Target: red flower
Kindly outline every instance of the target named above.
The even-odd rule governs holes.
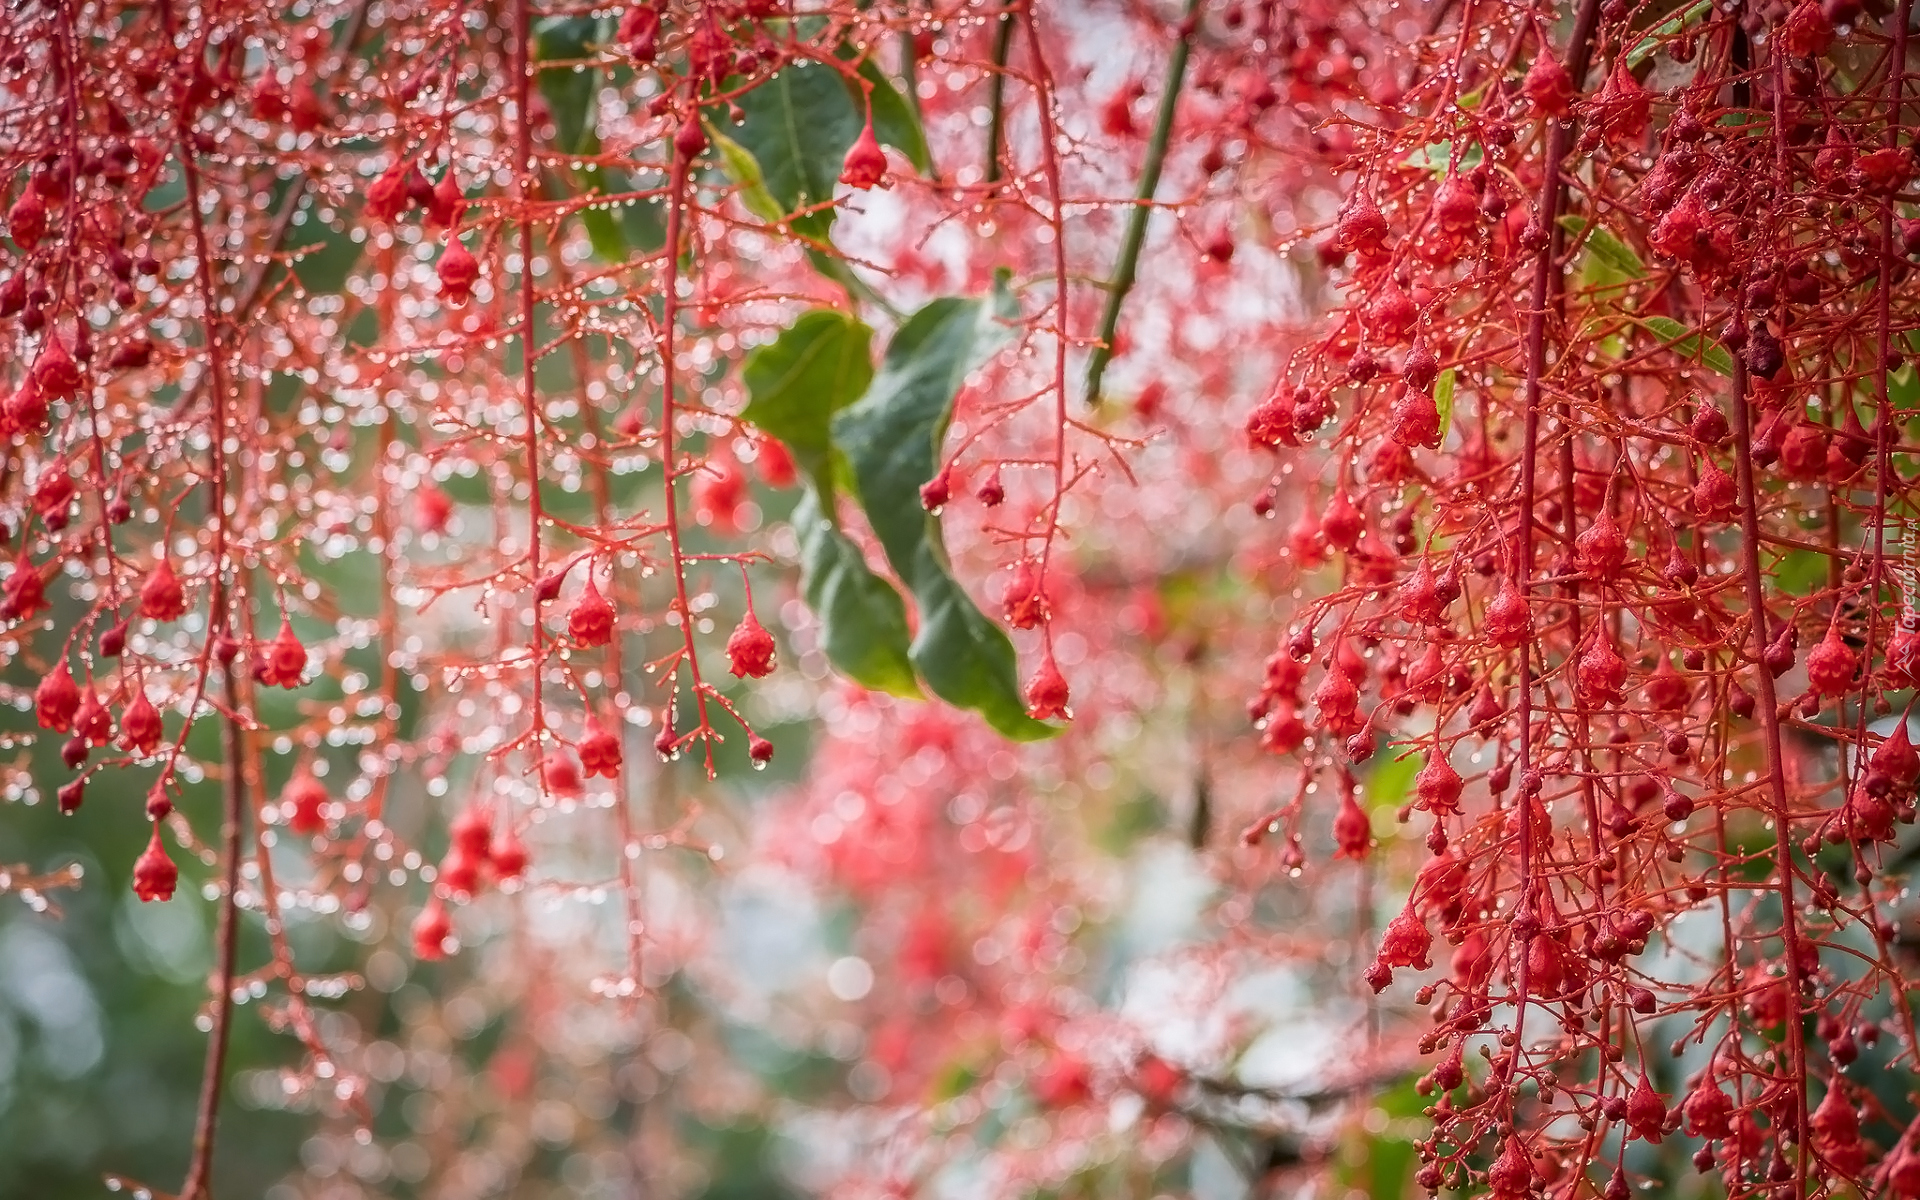
[[[445,943],[452,933],[451,920],[444,906],[437,896],[428,901],[412,925],[411,933],[415,957],[424,961],[436,961],[446,957]]]
[[[1038,669],[1026,684],[1024,694],[1029,715],[1038,721],[1056,718],[1072,720],[1069,685],[1060,672],[1049,649]]]
[[[452,229],[458,225],[466,210],[466,200],[451,165],[432,189],[431,197],[426,205],[428,226]]]
[[[13,572],[6,580],[6,588],[0,588],[0,620],[23,620],[46,607],[46,582],[40,578],[40,569],[22,556],[13,563]]]
[[[308,659],[307,649],[294,634],[288,621],[284,618],[278,636],[256,657],[255,678],[263,684],[291,689],[300,686],[303,681]]]
[[[331,799],[323,784],[307,769],[302,768],[289,781],[282,793],[282,801],[288,811],[288,828],[295,834],[307,836],[323,832],[327,824],[322,808]]]
[[[1576,663],[1575,680],[1579,693],[1591,703],[1602,705],[1619,703],[1628,674],[1628,664],[1614,649],[1602,626],[1596,625],[1594,634]]]
[[[271,123],[281,123],[287,119],[290,112],[288,96],[274,71],[270,69],[262,75],[253,92],[251,109],[254,118]]]
[[[1850,690],[1858,664],[1858,654],[1842,640],[1837,624],[1830,624],[1825,636],[1807,655],[1806,668],[1809,684],[1816,693],[1831,696],[1843,696]]]
[[[409,164],[397,163],[368,185],[365,193],[364,212],[378,222],[392,223],[408,206],[407,178],[410,168]]]
[[[461,307],[471,299],[474,285],[480,274],[479,263],[457,238],[450,238],[447,248],[442,255],[437,269],[441,297],[454,307]]]
[[[22,431],[38,433],[45,429],[48,419],[48,400],[38,382],[30,374],[5,402],[3,416],[10,427],[7,432]]]
[[[525,872],[529,857],[526,847],[514,834],[511,829],[505,829],[492,843],[489,850],[489,859],[496,877],[503,880],[517,878]]]
[[[143,584],[140,592],[139,611],[141,616],[162,622],[178,619],[186,610],[186,602],[182,585],[172,567],[169,559],[163,556]]]
[[[887,160],[875,137],[870,116],[859,136],[846,153],[839,181],[855,189],[866,190],[885,179]]]
[[[439,534],[445,532],[453,512],[453,502],[443,490],[431,482],[423,482],[416,490],[414,496],[415,521],[423,532]]]
[[[1378,961],[1389,967],[1409,967],[1420,970],[1431,968],[1430,952],[1432,936],[1423,921],[1410,909],[1405,909],[1392,920],[1383,934],[1377,957]]]
[[[1086,1064],[1076,1056],[1064,1051],[1055,1051],[1046,1063],[1033,1077],[1030,1085],[1035,1099],[1046,1108],[1065,1108],[1080,1104],[1090,1099],[1092,1094],[1090,1073]]]
[[[749,610],[729,637],[726,648],[733,674],[737,677],[761,678],[772,672],[775,666],[775,643],[771,634],[761,626],[753,612]]]
[[[120,723],[122,744],[144,756],[151,755],[158,747],[163,733],[160,715],[143,688],[136,685],[133,700],[124,710]]]
[[[1659,1144],[1662,1140],[1668,1110],[1662,1098],[1654,1092],[1646,1075],[1642,1074],[1628,1098],[1626,1113],[1627,1123],[1634,1135],[1652,1144]]]
[[[582,781],[579,767],[571,756],[562,750],[556,749],[548,752],[542,760],[541,773],[546,790],[559,796],[576,796],[582,791]]]
[[[761,477],[769,486],[779,489],[791,488],[798,481],[798,473],[791,455],[781,443],[771,438],[761,438],[758,443],[755,464]]]
[[[625,11],[619,24],[615,39],[637,63],[645,64],[653,61],[657,53],[657,41],[661,20],[660,12],[651,4],[636,4]]]
[[[74,717],[73,730],[75,736],[94,746],[104,745],[112,740],[112,716],[95,690],[90,685],[82,694],[78,709]]]
[[[480,867],[488,861],[485,848],[477,854],[456,843],[448,851],[439,865],[437,873],[437,882],[451,896],[469,896],[479,884]]]
[[[1544,116],[1564,117],[1575,94],[1574,84],[1567,69],[1549,49],[1544,49],[1534,60],[1523,81],[1521,92]]]
[[[1866,1149],[1860,1139],[1859,1117],[1840,1080],[1837,1076],[1830,1085],[1825,1097],[1809,1119],[1814,1132],[1813,1143],[1821,1158],[1842,1175],[1856,1176],[1865,1165]]]
[[[568,615],[568,627],[570,635],[582,646],[602,646],[611,640],[616,615],[613,605],[599,592],[590,572],[586,588]]]
[[[77,490],[64,460],[56,460],[43,470],[32,494],[32,506],[49,530],[63,529],[68,522],[68,508]]]
[[[57,337],[51,337],[47,342],[33,368],[33,378],[40,391],[52,399],[64,399],[73,395],[81,386],[83,378],[63,341]]]
[[[623,755],[620,737],[605,728],[595,718],[589,718],[582,738],[577,747],[586,775],[616,778],[622,765]]]
[[[1690,1092],[1682,1107],[1686,1122],[1686,1131],[1689,1136],[1710,1140],[1722,1139],[1730,1135],[1729,1119],[1733,1111],[1732,1101],[1708,1074],[1703,1074]]]
[[[696,158],[708,148],[709,141],[696,115],[689,115],[677,129],[673,141],[675,149],[679,157],[687,161]]]
[[[133,872],[133,890],[143,902],[170,900],[176,889],[178,878],[177,867],[166,853],[160,838],[158,823],[153,828],[149,844],[136,861]]]
[[[9,234],[22,249],[31,251],[46,234],[48,220],[46,207],[36,188],[28,186],[9,209],[7,217]]]
[[[492,815],[490,810],[484,806],[476,805],[463,810],[450,825],[449,832],[452,843],[477,857],[485,853],[492,839]]]
[[[1042,585],[1036,563],[1030,559],[1023,559],[1016,565],[1003,596],[1003,607],[1005,618],[1010,626],[1017,629],[1032,629],[1050,617],[1048,600]]]
[[[64,658],[57,669],[43,678],[35,693],[36,718],[41,728],[65,732],[71,731],[82,697]]]
[[[1336,857],[1364,860],[1368,855],[1371,845],[1370,822],[1365,812],[1358,805],[1351,789],[1343,791],[1341,803],[1333,827],[1337,848]]]
[[[1488,1182],[1492,1186],[1494,1196],[1503,1199],[1526,1196],[1533,1187],[1535,1173],[1531,1159],[1518,1137],[1510,1134],[1506,1139],[1500,1154],[1488,1172]]]

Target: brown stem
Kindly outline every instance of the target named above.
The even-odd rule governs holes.
[[[1549,125],[1538,216],[1547,238],[1536,257],[1531,285],[1526,351],[1524,432],[1520,458],[1521,481],[1520,524],[1515,569],[1521,593],[1531,598],[1537,487],[1536,470],[1543,377],[1546,371],[1547,319],[1554,292],[1554,277],[1558,256],[1558,220],[1566,193],[1561,167],[1571,147],[1572,121],[1556,120]],[[1521,882],[1520,912],[1532,913],[1533,857],[1531,806],[1536,800],[1528,785],[1533,768],[1532,699],[1534,668],[1530,646],[1522,650],[1518,670],[1516,716],[1518,727],[1517,768],[1520,776],[1519,863]],[[1568,68],[1577,88],[1582,82],[1591,54],[1591,45],[1599,14],[1600,0],[1582,0],[1569,46]],[[1527,945],[1516,939],[1519,961],[1516,975],[1515,1054],[1523,1048],[1528,980]]]
[[[1759,561],[1759,519],[1756,498],[1755,470],[1751,455],[1752,421],[1745,364],[1736,356],[1731,393],[1735,432],[1734,451],[1742,533],[1739,564],[1751,617],[1753,674],[1758,688],[1757,714],[1761,720],[1768,791],[1775,823],[1779,897],[1789,983],[1795,1011],[1786,1023],[1790,1068],[1796,1081],[1796,1143],[1804,1149],[1796,1161],[1796,1171],[1804,1177],[1807,1134],[1805,1051],[1801,1015],[1805,1000],[1797,915],[1795,911],[1794,864],[1789,801],[1786,792],[1780,718],[1773,674],[1761,659],[1771,639],[1768,628],[1764,574]]]
[[[239,926],[237,906],[238,879],[246,790],[243,766],[246,760],[244,733],[235,717],[228,716],[222,722],[222,749],[225,762],[221,842],[223,870],[222,894],[217,921],[212,1027],[204,1064],[190,1164],[179,1200],[196,1200],[208,1195],[218,1111],[223,1085],[234,1003],[233,996]],[[240,711],[233,670],[224,672],[224,696],[229,714]]]
[[[222,741],[227,763],[223,786],[222,857],[223,890],[218,917],[218,956],[213,983],[212,1027],[205,1057],[192,1154],[179,1200],[199,1200],[207,1194],[231,1022],[238,933],[237,888],[245,788],[241,769],[244,732],[231,666],[224,670],[226,708],[222,720]],[[215,568],[209,603],[208,647],[227,635],[231,624],[228,593],[227,410],[230,391],[223,351],[211,245],[200,209],[200,175],[193,154],[189,109],[182,103],[175,108],[175,138],[186,194],[185,206],[194,243],[209,372],[210,476],[210,510]],[[160,0],[159,15],[168,46],[175,44],[175,25],[171,0]],[[205,653],[201,655],[202,686],[209,663]]]

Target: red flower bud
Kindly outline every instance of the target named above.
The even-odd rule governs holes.
[[[163,732],[160,714],[148,697],[143,687],[135,685],[133,701],[124,709],[120,722],[122,744],[143,756],[152,755],[159,745]]]
[[[452,934],[451,920],[441,900],[437,896],[430,899],[412,925],[411,934],[415,957],[423,961],[436,961],[446,957],[445,943]]]
[[[163,848],[157,822],[153,828],[148,846],[135,862],[133,873],[133,890],[142,902],[170,900],[176,889],[178,878],[178,869]]]
[[[860,190],[869,189],[883,180],[887,170],[886,157],[875,137],[870,115],[859,136],[846,153],[839,182]]]
[[[1521,92],[1544,116],[1557,117],[1566,115],[1575,94],[1575,87],[1568,70],[1550,50],[1543,48],[1542,52],[1535,57],[1523,81]]]
[[[761,678],[774,671],[776,646],[772,635],[761,626],[753,612],[749,610],[729,637],[726,648],[733,674],[737,677]]]
[[[81,704],[81,693],[64,658],[56,670],[44,677],[35,692],[36,719],[41,728],[65,732],[72,731],[76,714]]]
[[[474,285],[480,276],[479,263],[457,238],[449,238],[448,246],[442,255],[437,268],[441,297],[454,307],[461,307],[471,299]]]
[[[327,789],[310,771],[303,767],[294,774],[283,790],[281,800],[286,812],[288,829],[297,835],[308,836],[323,832],[328,824],[322,811],[330,799]]]
[[[1047,650],[1040,666],[1027,682],[1024,691],[1029,716],[1037,720],[1058,719],[1072,720],[1069,686],[1057,666],[1050,650]]]
[[[587,776],[617,777],[623,761],[622,745],[618,735],[602,726],[596,718],[589,717],[578,749],[582,765]]]
[[[586,587],[568,615],[568,631],[581,646],[599,646],[607,644],[611,639],[616,615],[613,606],[599,591],[590,571]]]
[[[139,613],[143,617],[162,622],[171,621],[183,615],[187,607],[183,588],[168,558],[163,556],[143,583],[139,600]]]
[[[283,623],[276,637],[265,649],[256,661],[255,676],[263,684],[291,689],[303,684],[308,658],[308,651],[295,635],[288,620],[283,617]]]

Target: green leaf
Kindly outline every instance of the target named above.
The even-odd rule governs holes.
[[[1633,318],[1639,324],[1667,343],[1667,347],[1690,361],[1703,364],[1721,375],[1730,377],[1733,373],[1733,361],[1728,352],[1712,339],[1693,333],[1682,323],[1664,316]]]
[[[1434,396],[1439,416],[1438,429],[1443,443],[1451,427],[1451,419],[1456,383],[1456,368],[1448,367],[1441,372],[1435,382]]]
[[[786,215],[787,210],[769,191],[757,160],[744,146],[725,135],[708,122],[708,135],[720,154],[723,170],[736,184],[743,202],[750,212],[770,222],[777,222]]]
[[[980,713],[997,732],[1016,741],[1034,741],[1054,736],[1059,729],[1029,717],[1019,684],[1017,655],[1003,628],[984,615],[944,567],[944,549],[935,542],[928,542],[913,587],[920,627],[910,648],[910,658],[932,692],[953,705]]]
[[[1662,43],[1687,25],[1695,23],[1711,10],[1711,0],[1697,0],[1690,7],[1649,31],[1626,53],[1626,64],[1630,69],[1639,67],[1658,50]]]
[[[1559,218],[1560,226],[1578,238],[1583,232],[1587,234],[1583,247],[1596,258],[1623,275],[1629,280],[1644,278],[1646,271],[1645,264],[1631,248],[1605,229],[1596,227],[1587,232],[1589,224],[1584,218],[1570,215]]]
[[[1827,582],[1829,568],[1826,556],[1798,548],[1785,550],[1768,571],[1774,587],[1783,595],[1809,595]]]
[[[832,200],[846,151],[860,134],[865,118],[836,69],[811,62],[788,67],[737,99],[744,116],[728,137],[754,161],[762,185],[778,209],[774,219]],[[835,214],[828,208],[791,219],[793,230],[816,239],[825,239]],[[722,157],[729,174],[745,187],[749,181],[734,172],[740,163],[722,148]]]
[[[1369,772],[1364,783],[1366,801],[1369,808],[1376,811],[1398,808],[1405,800],[1414,779],[1425,762],[1425,756],[1417,751],[1410,751],[1399,757],[1382,761]]]
[[[746,358],[741,377],[751,397],[742,417],[782,442],[810,477],[821,496],[831,498],[832,421],[833,415],[862,396],[872,379],[871,328],[845,312],[817,308],[803,314],[772,343],[755,348]]]
[[[915,595],[920,626],[910,651],[913,662],[933,693],[958,706],[977,711],[1001,734],[1021,741],[1049,737],[1058,730],[1027,716],[1019,685],[1015,652],[1003,629],[983,615],[951,576],[938,521],[922,508],[918,489],[934,476],[955,399],[965,379],[1005,341],[1013,303],[1002,281],[992,298],[941,298],[926,304],[897,330],[867,394],[833,420],[834,439],[850,466],[859,499],[894,571]]]
[[[800,501],[791,519],[800,541],[804,599],[822,626],[822,648],[837,671],[865,687],[904,698],[921,698],[909,652],[909,633],[904,603],[896,588],[870,570],[860,550],[825,518],[816,497],[810,493]]]
[[[1453,145],[1452,140],[1442,140],[1428,145],[1412,153],[1404,160],[1406,165],[1431,171],[1439,175],[1445,175],[1453,165],[1452,159]],[[1469,170],[1479,165],[1484,157],[1482,147],[1475,142],[1464,152],[1458,165],[1458,170]]]

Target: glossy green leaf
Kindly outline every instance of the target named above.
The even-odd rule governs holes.
[[[846,152],[862,131],[866,119],[864,102],[839,70],[816,63],[803,63],[785,68],[738,100],[744,118],[715,137],[725,171],[745,190],[744,199],[752,211],[770,221],[789,217],[792,228],[803,235],[824,240],[835,216],[830,208],[793,217],[793,213],[832,201]],[[864,65],[861,72],[871,85],[876,139],[896,147],[924,171],[928,157],[922,127],[903,97],[884,76]]]
[[[1424,765],[1426,756],[1421,752],[1410,750],[1396,758],[1386,758],[1368,772],[1364,782],[1365,796],[1368,807],[1377,811],[1397,808],[1405,801],[1415,777]]]
[[[921,697],[909,653],[909,633],[904,602],[892,584],[871,572],[860,549],[823,516],[817,498],[810,493],[796,507],[791,520],[800,542],[804,600],[820,622],[822,650],[837,671],[865,687],[905,698]]]
[[[728,132],[728,137],[756,163],[761,182],[782,216],[832,200],[846,151],[857,138],[865,122],[839,72],[828,66],[805,63],[785,68],[764,83],[738,98],[745,119]],[[791,218],[791,227],[804,235],[824,240],[834,216],[828,209]],[[732,175],[737,161],[723,150],[723,161]],[[734,174],[737,183],[748,182]]]
[[[736,185],[741,199],[749,211],[767,221],[779,221],[788,211],[769,191],[757,159],[748,149],[724,134],[713,123],[707,122],[709,137],[720,155],[723,169]]]
[[[894,571],[915,595],[920,627],[911,647],[912,661],[933,692],[950,703],[979,712],[999,733],[1020,740],[1043,739],[1057,730],[1026,715],[1013,648],[1002,628],[982,614],[951,576],[938,522],[920,506],[919,490],[937,471],[940,449],[961,384],[1007,339],[1012,302],[1002,283],[991,299],[941,298],[920,309],[896,332],[868,393],[834,420],[834,440],[851,469],[859,499]]]
[[[816,309],[803,314],[773,342],[756,348],[747,357],[741,375],[751,399],[741,416],[783,443],[823,497],[831,497],[832,422],[834,414],[860,398],[872,380],[871,329],[851,315],[832,309]]]
[[[1440,372],[1435,381],[1434,396],[1439,417],[1438,424],[1441,441],[1444,442],[1450,430],[1456,385],[1456,368],[1449,367]]]
[[[1584,249],[1596,258],[1630,280],[1642,279],[1646,273],[1645,264],[1634,250],[1604,228],[1594,228],[1588,233],[1589,222],[1581,217],[1569,215],[1559,218],[1560,226],[1577,237],[1585,233]]]
[[[1028,717],[1020,687],[1016,652],[1003,629],[983,613],[947,571],[943,547],[934,539],[924,545],[913,588],[920,627],[910,647],[910,658],[931,691],[952,705],[978,712],[999,734],[1018,741],[1040,740],[1056,735],[1058,728]]]
[[[1406,165],[1431,171],[1442,176],[1453,166],[1452,160],[1453,144],[1451,140],[1440,140],[1413,152],[1404,160]],[[1464,171],[1480,165],[1484,156],[1483,148],[1475,142],[1462,155],[1457,169]]]
[[[1713,340],[1694,333],[1678,321],[1662,316],[1636,318],[1638,323],[1661,339],[1672,350],[1690,361],[1702,363],[1719,374],[1730,377],[1733,373],[1733,360],[1727,351]]]
[[[1628,68],[1637,68],[1655,53],[1667,39],[1678,33],[1686,26],[1697,22],[1712,9],[1711,0],[1697,0],[1694,4],[1649,31],[1630,48],[1625,56]]]

